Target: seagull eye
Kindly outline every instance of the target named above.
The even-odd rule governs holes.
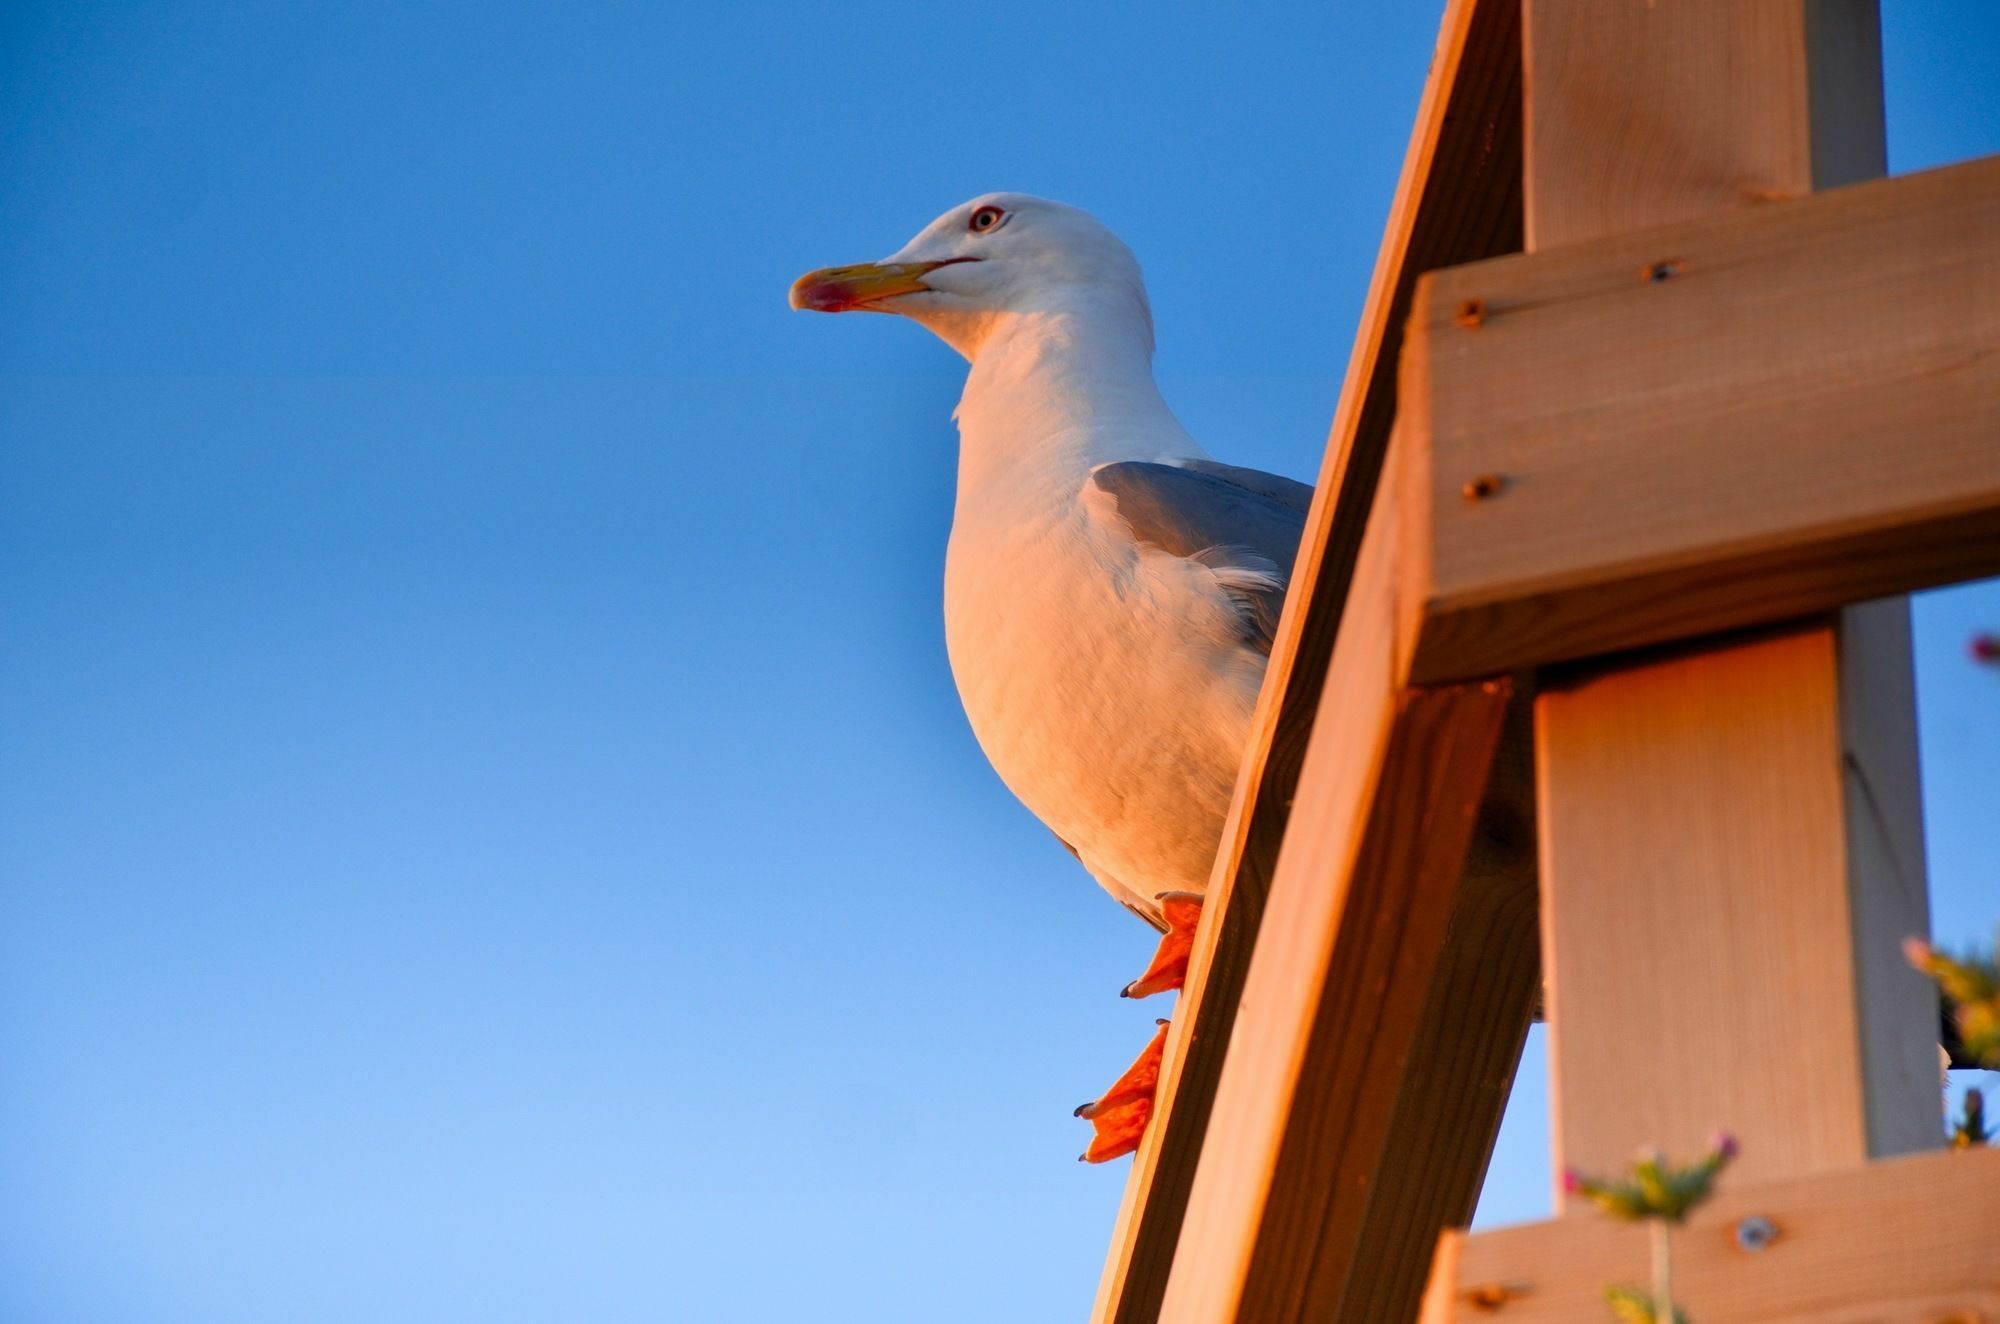
[[[999,226],[1008,213],[996,206],[985,206],[976,210],[969,219],[968,228],[972,233],[983,233],[991,231]]]

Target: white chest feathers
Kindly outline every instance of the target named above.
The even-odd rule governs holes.
[[[945,602],[946,635],[955,680],[976,737],[1000,776],[1019,798],[1073,848],[1108,889],[1148,910],[1160,890],[1202,890],[1214,858],[1265,660],[1239,641],[1236,613],[1205,566],[1135,544],[1113,514],[1084,494],[1089,470],[1080,469],[1069,492],[988,490],[972,509],[962,500],[947,559]]]

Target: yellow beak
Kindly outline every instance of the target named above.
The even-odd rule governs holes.
[[[863,264],[817,270],[800,277],[790,288],[791,308],[830,312],[851,311],[900,295],[931,290],[921,277],[940,267],[977,259],[962,257],[942,261],[888,264]]]

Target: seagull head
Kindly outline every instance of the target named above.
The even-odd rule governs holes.
[[[791,288],[791,307],[826,312],[868,311],[901,314],[927,327],[970,360],[998,329],[1025,316],[1075,314],[1134,321],[1150,349],[1151,323],[1140,267],[1128,247],[1086,211],[1026,194],[992,193],[971,200],[939,216],[896,252],[878,262],[821,269],[801,277]]]

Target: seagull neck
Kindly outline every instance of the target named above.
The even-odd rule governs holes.
[[[1115,461],[1200,457],[1203,453],[1169,410],[1153,379],[1151,327],[1142,310],[1086,308],[1011,314],[981,342],[956,413],[961,433],[960,490],[1010,476],[1061,481],[1074,480],[1098,465]]]

